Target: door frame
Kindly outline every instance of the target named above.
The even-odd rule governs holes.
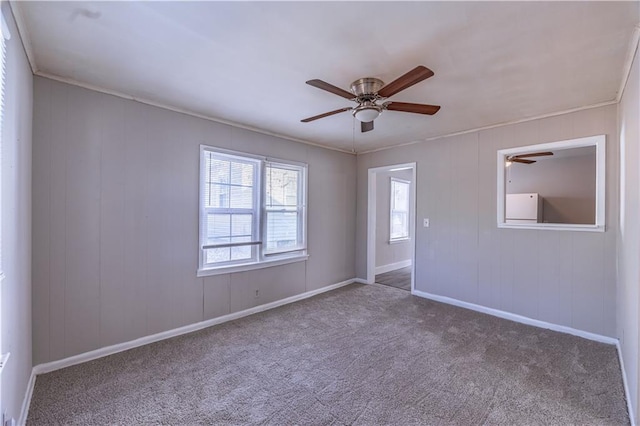
[[[376,181],[377,173],[384,172],[388,172],[397,169],[412,169],[412,180],[410,188],[410,197],[409,210],[410,216],[409,225],[409,229],[411,240],[411,293],[413,294],[415,290],[415,266],[416,262],[415,255],[416,237],[415,233],[416,227],[416,190],[417,162],[411,162],[371,168],[368,169],[368,181],[367,226],[367,273],[366,280],[369,285],[375,283],[376,253],[376,208],[377,194]]]

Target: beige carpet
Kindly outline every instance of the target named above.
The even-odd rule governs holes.
[[[191,424],[233,425],[252,424],[372,425],[385,424],[479,425],[484,424],[521,425],[547,424],[562,425],[623,425],[629,423],[615,347],[515,323],[411,296],[408,292],[381,285],[352,285],[310,299],[197,332],[37,377],[27,425],[74,424],[80,425]]]

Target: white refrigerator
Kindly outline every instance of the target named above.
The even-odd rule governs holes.
[[[536,193],[522,193],[518,194],[506,194],[505,217],[506,223],[519,223],[523,224],[530,223],[538,223],[542,222],[543,213],[542,209],[543,203],[543,199]]]

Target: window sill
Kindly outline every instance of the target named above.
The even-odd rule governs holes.
[[[241,272],[265,268],[283,265],[297,262],[306,261],[309,257],[308,253],[303,255],[297,255],[288,257],[243,264],[233,265],[207,269],[201,269],[197,271],[197,277],[213,276],[217,275]]]
[[[539,230],[571,231],[594,232],[605,232],[605,225],[590,225],[568,224],[542,223],[519,224],[513,223],[498,223],[498,228],[520,229]]]
[[[401,238],[390,240],[389,239],[389,244],[396,244],[410,241],[410,237],[405,237],[407,238]]]

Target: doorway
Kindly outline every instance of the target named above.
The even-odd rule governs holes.
[[[416,163],[405,163],[373,168],[368,169],[368,213],[367,236],[367,283],[377,283],[413,292],[415,288],[415,219]]]

